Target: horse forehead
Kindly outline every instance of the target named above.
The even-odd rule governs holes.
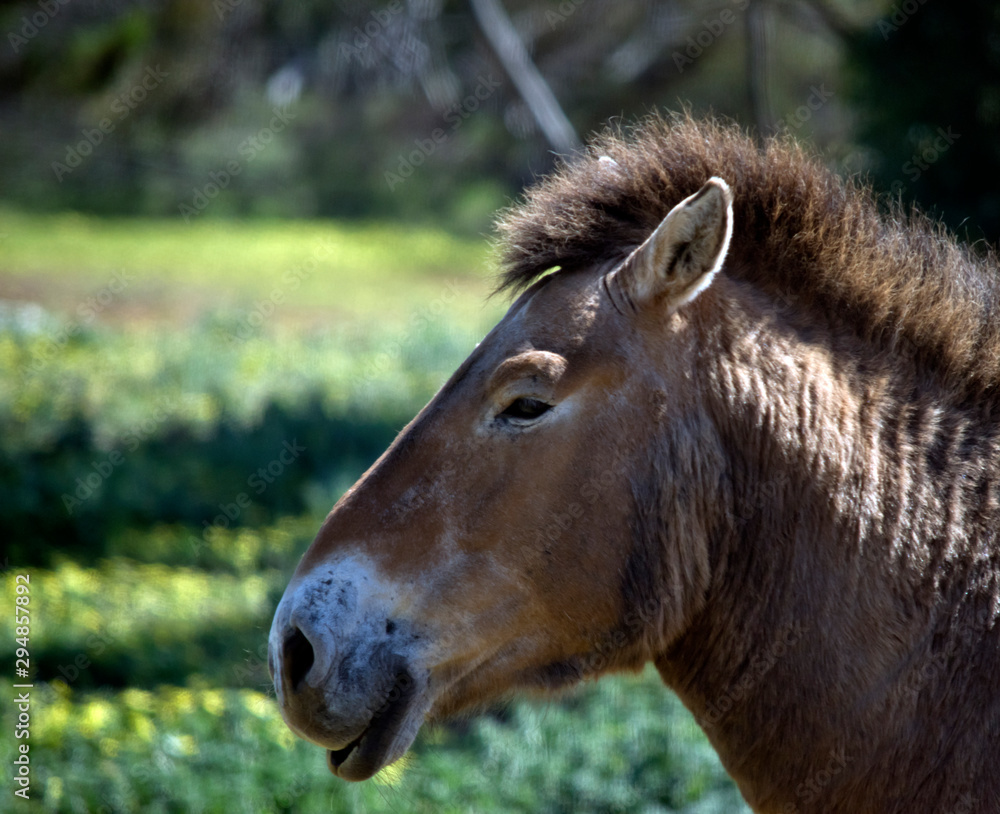
[[[511,344],[522,347],[527,343],[534,347],[558,351],[567,350],[580,345],[591,334],[600,311],[600,299],[598,290],[590,281],[581,279],[581,275],[564,275],[555,274],[510,315],[501,333],[502,345]]]

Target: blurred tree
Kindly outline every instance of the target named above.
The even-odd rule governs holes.
[[[569,153],[578,149],[582,146],[576,133],[547,84],[531,60],[525,47],[499,0],[469,0],[484,35],[490,42],[505,71],[513,81],[521,97],[549,142],[558,152]]]
[[[823,144],[843,136],[841,106],[825,104],[837,61],[846,0],[481,0],[223,0],[108,0],[99,4],[66,4],[10,3],[0,6],[0,31],[7,31],[8,47],[0,49],[0,182],[7,200],[34,207],[198,217],[255,214],[430,218],[475,232],[484,228],[493,210],[554,162],[553,143],[559,152],[612,119],[631,120],[653,110],[688,104],[697,112],[712,110],[769,130],[789,124],[801,138],[819,135]],[[520,43],[518,60],[498,57],[495,25],[482,29],[473,8],[499,10]],[[823,110],[809,103],[814,87],[823,87]]]
[[[858,139],[870,151],[867,162],[877,187],[916,202],[974,240],[984,237],[995,245],[1000,238],[1000,191],[995,180],[1000,174],[1000,6],[993,0],[969,0],[958,6],[915,0],[894,3],[886,14],[860,35],[848,39],[851,97],[859,117]]]

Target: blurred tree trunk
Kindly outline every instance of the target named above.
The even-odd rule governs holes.
[[[560,153],[570,153],[581,148],[581,142],[573,126],[561,108],[555,96],[531,59],[522,41],[499,0],[469,0],[479,25],[544,135],[555,150]]]
[[[772,22],[768,0],[750,0],[746,13],[746,50],[749,102],[757,130],[763,136],[772,135],[775,130],[773,112],[770,95],[770,46]]]

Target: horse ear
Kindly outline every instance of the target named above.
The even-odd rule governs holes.
[[[671,210],[646,241],[641,245],[618,267],[608,275],[609,291],[618,290],[634,310],[653,304],[662,304],[673,310],[691,301],[711,283],[713,277],[724,261],[732,231],[732,194],[726,182],[714,176],[697,192],[679,203]]]

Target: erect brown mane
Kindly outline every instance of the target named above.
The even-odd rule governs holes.
[[[881,214],[870,190],[837,177],[788,139],[770,139],[761,147],[735,125],[696,121],[682,114],[665,120],[655,116],[628,133],[605,132],[592,143],[586,156],[571,161],[527,191],[523,202],[503,213],[499,222],[501,270],[498,290],[520,291],[553,267],[574,268],[619,261],[641,243],[676,203],[699,189],[713,174],[727,180],[734,193],[734,231],[724,272],[749,282],[787,302],[791,298],[802,307],[848,318],[860,336],[887,347],[904,342],[921,362],[943,375],[961,398],[996,396],[1000,377],[1000,276],[994,253],[979,258],[925,216],[891,205]]]

